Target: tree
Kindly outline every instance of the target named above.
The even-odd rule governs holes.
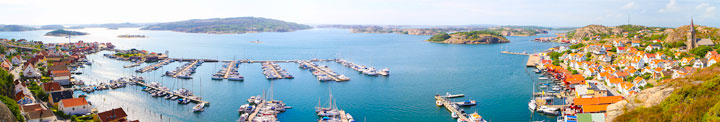
[[[708,52],[713,50],[713,48],[708,46],[700,46],[696,48],[692,48],[694,49],[690,50],[690,53],[695,55],[696,56],[703,56]]]

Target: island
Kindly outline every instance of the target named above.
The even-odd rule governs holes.
[[[45,30],[55,30],[62,29],[66,28],[62,25],[44,25],[40,27],[40,29]]]
[[[0,31],[31,31],[38,30],[37,28],[27,27],[28,26],[14,25],[0,25]]]
[[[167,30],[179,32],[194,33],[222,34],[240,34],[244,33],[265,32],[288,32],[298,30],[308,29],[312,28],[311,26],[278,20],[256,17],[236,17],[232,18],[224,18],[202,19],[196,19],[183,21],[163,23],[156,24],[150,25],[140,29],[143,30]]]
[[[75,31],[71,31],[62,29],[58,29],[58,30],[51,31],[45,34],[45,36],[69,36],[67,35],[73,36],[77,36],[88,35],[88,33]]]
[[[430,42],[439,43],[462,44],[482,44],[505,43],[509,43],[510,41],[504,37],[504,36],[497,32],[484,30],[485,31],[458,32],[450,34],[449,34],[442,32],[435,35],[426,41]]]
[[[120,38],[147,38],[147,36],[143,35],[133,35],[126,34],[122,35],[118,35],[117,37]]]
[[[533,36],[537,34],[547,34],[551,28],[546,27],[534,26],[506,26],[484,25],[468,25],[446,26],[422,26],[400,25],[319,25],[316,27],[323,28],[332,28],[351,29],[351,32],[356,33],[394,33],[398,34],[419,35],[434,35],[439,33],[476,31],[483,30],[495,31],[505,36]]]

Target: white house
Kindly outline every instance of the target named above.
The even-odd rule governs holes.
[[[17,56],[13,57],[11,61],[13,63],[11,64],[18,65],[20,64],[23,63],[23,61],[21,57],[20,56]]]
[[[83,97],[78,97],[80,98],[62,99],[59,103],[58,109],[63,112],[67,115],[81,115],[86,114],[91,112],[92,107],[88,104],[87,100]]]
[[[702,59],[695,60],[694,65],[693,63],[693,67],[698,68],[704,68],[708,65],[706,65],[708,61],[707,59],[701,58]]]
[[[28,65],[28,67],[27,65],[23,71],[23,75],[24,77],[35,78],[40,78],[42,76],[39,70],[32,65]]]

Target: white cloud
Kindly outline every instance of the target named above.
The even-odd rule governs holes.
[[[696,9],[702,9],[709,6],[709,4],[707,3],[702,3],[698,5],[697,4]]]
[[[629,9],[634,7],[634,2],[630,2],[626,4],[621,8],[625,9]]]
[[[666,4],[665,8],[663,8],[657,11],[660,12],[664,12],[669,10],[673,10],[673,9],[677,8],[677,0],[671,0]]]

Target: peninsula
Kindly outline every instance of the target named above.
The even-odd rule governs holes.
[[[37,28],[27,27],[28,26],[14,25],[0,25],[0,31],[30,31],[37,30]]]
[[[196,19],[183,21],[163,23],[155,24],[140,29],[145,30],[167,30],[179,32],[194,33],[224,34],[237,34],[259,32],[288,32],[298,30],[308,29],[312,28],[311,26],[278,20],[256,17],[237,17],[233,18],[224,18],[202,19]]]
[[[70,35],[73,36],[77,36],[88,35],[88,33],[75,31],[72,31],[60,29],[58,30],[51,31],[45,34],[45,36],[66,36]]]
[[[439,43],[462,44],[484,44],[503,43],[507,43],[511,42],[502,35],[494,31],[471,31],[469,32],[458,32],[450,34],[444,33],[440,33],[433,36],[429,39],[425,41]]]
[[[398,34],[419,35],[434,35],[440,33],[460,32],[475,31],[483,30],[494,31],[502,35],[507,36],[533,36],[537,34],[547,34],[551,28],[546,27],[534,26],[506,26],[484,25],[469,25],[447,26],[422,26],[400,25],[319,25],[316,27],[325,28],[332,28],[351,29],[351,32],[356,33],[394,33]]]

